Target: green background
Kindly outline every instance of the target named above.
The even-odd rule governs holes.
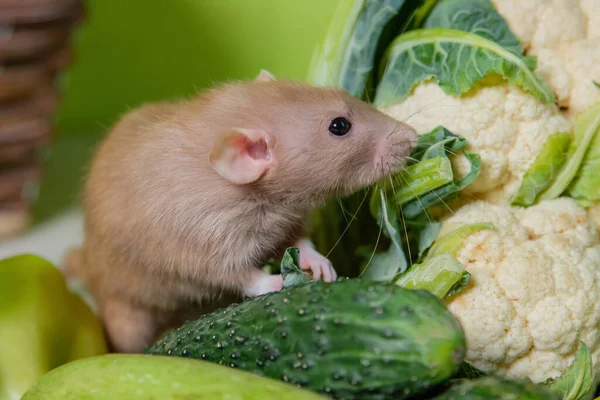
[[[87,2],[87,19],[72,36],[76,60],[60,80],[63,96],[63,103],[57,115],[58,137],[50,150],[39,198],[34,210],[35,222],[41,222],[77,201],[86,163],[98,141],[120,115],[140,103],[190,95],[217,82],[252,78],[263,68],[281,78],[304,79],[314,47],[323,40],[338,3],[351,0],[92,0]]]

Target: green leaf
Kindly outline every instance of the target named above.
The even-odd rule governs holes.
[[[570,184],[568,191],[570,196],[580,201],[593,202],[600,200],[600,174],[597,173],[600,166],[600,125],[596,131],[576,176]],[[600,107],[597,105],[593,107],[600,116]]]
[[[296,285],[310,282],[310,279],[303,273],[299,267],[299,248],[288,248],[285,252],[281,262],[281,271],[283,279],[283,287],[286,288]]]
[[[423,24],[434,8],[438,4],[438,0],[425,0],[422,5],[414,9],[411,16],[408,20],[404,31],[412,30],[417,29],[423,27]]]
[[[457,183],[452,182],[443,186],[437,188],[411,201],[403,207],[403,213],[405,218],[412,219],[422,214],[430,207],[443,202],[453,199],[457,194],[475,181],[479,175],[481,168],[481,160],[478,155],[466,152],[464,154],[470,165],[470,172]]]
[[[407,167],[397,175],[396,179],[400,187],[395,188],[393,194],[393,200],[397,205],[402,205],[411,201],[419,198],[441,186],[453,182],[454,174],[450,160],[446,157],[436,157],[427,159]]]
[[[389,23],[399,27],[403,24],[402,18],[409,15],[405,10],[400,12],[405,4],[405,0],[349,0],[339,2],[338,8],[334,14],[329,30],[324,41],[317,46],[309,67],[309,83],[324,86],[333,86],[345,89],[351,94],[359,98],[363,97],[367,82],[375,64],[375,54],[381,40],[385,40],[386,35],[381,35]],[[392,38],[382,45],[387,46]],[[400,33],[398,28],[395,33]]]
[[[377,281],[390,281],[397,273],[406,271],[408,264],[405,254],[401,236],[399,219],[394,209],[385,198],[384,190],[380,189],[375,191],[371,201],[371,207],[373,214],[386,237],[390,238],[391,242],[388,250],[380,253],[374,253],[374,249],[369,255],[368,262],[361,274],[361,278]]]
[[[534,71],[537,60],[533,57],[524,57],[511,52],[495,42],[475,34],[452,29],[432,28],[410,31],[397,37],[390,46],[386,54],[383,75],[378,86],[375,101],[376,106],[380,108],[403,101],[417,84],[433,79],[446,94],[458,96],[470,90],[477,82],[491,74],[497,74],[513,85],[517,85],[544,102],[555,102],[555,97],[544,81]]]
[[[440,236],[433,244],[426,255],[425,260],[432,258],[441,254],[446,253],[456,256],[458,251],[462,248],[464,241],[473,234],[483,230],[489,230],[494,229],[493,223],[484,222],[482,223],[476,223],[463,225],[447,233]]]
[[[452,182],[436,187],[432,187],[427,193],[413,196],[403,207],[402,212],[405,218],[411,220],[417,218],[425,213],[428,208],[439,203],[451,200],[456,197],[457,193],[474,182],[480,173],[481,163],[479,156],[467,152],[463,152],[470,165],[470,170],[468,174],[457,182],[453,182],[457,177],[453,177]],[[430,132],[419,136],[416,147],[411,154],[411,159],[408,164],[410,166],[421,164],[424,160],[441,157],[449,160],[449,156],[455,156],[467,146],[467,141],[463,138],[454,134],[440,125]],[[404,177],[398,174],[399,185],[403,183]],[[414,176],[415,171],[409,170],[407,174]]]
[[[554,181],[540,196],[540,200],[550,200],[561,196],[571,183],[578,173],[590,146],[600,129],[600,103],[597,104],[579,114],[576,118],[574,128],[574,138],[569,148],[567,159],[560,172]],[[572,189],[580,195],[585,195],[585,181],[579,181],[579,186]],[[587,168],[594,168],[595,160],[586,160],[590,167]],[[589,176],[590,169],[581,172],[589,172],[584,176]],[[587,189],[596,189],[593,187],[587,187]],[[580,179],[585,179],[583,175]],[[572,196],[578,197],[576,194]]]
[[[442,126],[438,126],[428,133],[419,136],[415,147],[411,154],[411,160],[408,165],[413,164],[415,159],[421,161],[429,158],[442,157],[447,156],[448,154],[455,154],[466,147],[467,143],[466,139],[452,133]]]
[[[481,378],[483,376],[488,376],[488,374],[477,368],[465,361],[464,360],[460,367],[460,369],[456,378],[473,379]]]
[[[581,345],[572,364],[568,368],[560,377],[554,380],[549,380],[543,383],[546,386],[552,391],[557,393],[563,396],[563,400],[578,400],[589,394],[592,388],[594,380],[591,355],[588,346],[581,341]]]
[[[523,49],[517,36],[512,32],[504,19],[498,12],[490,0],[442,0],[433,10],[425,22],[423,28],[445,28],[459,30],[476,34],[486,39],[496,42],[505,49],[519,56],[523,54]]]
[[[404,252],[401,235],[401,228],[399,217],[392,203],[386,199],[384,190],[380,189],[375,191],[371,203],[371,209],[374,210],[373,216],[377,219],[378,223],[386,237],[391,240],[391,245],[385,260],[397,260],[392,268],[399,268],[396,270],[388,272],[385,275],[393,275],[399,271],[401,272],[406,270],[408,264],[404,256]],[[380,276],[382,272],[376,271],[371,271],[368,276]],[[376,265],[381,265],[385,259],[379,257],[376,261]]]
[[[470,279],[470,275],[464,268],[464,266],[448,253],[443,253],[430,258],[419,264],[415,264],[404,273],[399,274],[394,280],[397,285],[407,289],[420,290],[426,290],[432,293],[441,299],[456,294],[466,287]]]
[[[441,224],[438,222],[428,222],[425,226],[420,232],[419,236],[418,249],[418,259],[421,260],[426,251],[431,247],[436,240],[441,230]]]
[[[381,252],[374,254],[371,252],[369,255],[369,261],[363,270],[360,276],[362,279],[378,281],[390,282],[399,271],[405,271],[407,268],[407,264],[406,257],[402,248],[398,248],[396,245],[392,244],[387,251]]]
[[[593,81],[593,84],[598,88],[600,88],[600,83],[596,82],[598,81]]]
[[[539,194],[545,190],[550,185],[560,172],[561,168],[567,159],[567,155],[571,141],[571,137],[569,133],[563,132],[557,132],[549,137],[544,144],[540,152],[533,163],[526,172],[523,177],[521,185],[517,193],[510,202],[515,206],[529,206],[534,204]]]
[[[481,370],[475,367],[471,364],[465,361],[466,362],[463,362],[461,366],[458,374],[456,378],[474,379],[486,376],[488,376],[488,374]]]

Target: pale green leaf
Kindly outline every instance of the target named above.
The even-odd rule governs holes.
[[[433,244],[437,238],[441,230],[441,224],[438,222],[428,222],[425,226],[420,232],[419,236],[418,249],[418,258],[421,259],[425,253]]]
[[[458,251],[462,248],[465,240],[473,234],[481,231],[494,229],[494,225],[488,222],[481,223],[475,223],[462,225],[455,229],[447,233],[440,235],[430,248],[425,258],[427,260],[441,254],[446,253],[456,256]]]
[[[446,202],[452,199],[462,190],[473,183],[479,175],[481,168],[481,160],[478,155],[471,153],[465,152],[464,155],[470,166],[470,172],[457,182],[451,182],[445,185],[432,190],[425,194],[416,198],[405,205],[402,212],[405,217],[410,219],[415,218],[424,213],[430,207],[442,203],[447,204]]]
[[[584,159],[600,128],[600,103],[597,104],[579,114],[576,118],[574,128],[574,138],[569,148],[567,159],[560,172],[554,181],[540,196],[540,200],[550,200],[561,196],[569,186],[580,170],[581,165],[584,163]],[[579,180],[579,188],[572,189],[580,195],[585,195],[581,189],[585,187],[585,182]],[[595,160],[588,160],[593,172]],[[588,189],[596,189],[593,187],[588,187]],[[585,179],[583,176],[579,179]]]
[[[403,101],[415,86],[425,81],[434,80],[446,94],[458,96],[468,91],[481,80],[491,74],[497,74],[513,85],[517,85],[544,102],[555,102],[555,97],[544,81],[535,73],[536,59],[518,55],[506,49],[497,43],[475,34],[452,29],[432,28],[410,31],[397,37],[390,46],[385,61],[384,72],[377,89],[375,104],[380,108]]]
[[[572,364],[568,368],[560,377],[554,380],[545,381],[544,385],[548,386],[550,390],[563,396],[563,400],[579,400],[590,394],[594,381],[592,359],[588,346],[581,341],[581,345]]]
[[[362,98],[370,75],[375,63],[375,55],[381,40],[385,40],[386,35],[382,35],[387,24],[392,23],[398,26],[394,34],[399,33],[403,21],[395,21],[411,12],[403,8],[406,0],[346,0],[340,2],[333,18],[325,40],[316,47],[309,68],[309,83],[324,86],[335,86],[346,90],[355,97]],[[411,5],[416,2],[412,0]]]
[[[540,152],[533,163],[524,174],[521,185],[517,193],[511,201],[511,204],[517,206],[529,206],[534,204],[539,194],[552,184],[553,180],[558,176],[563,165],[566,161],[571,139],[570,134],[565,132],[557,132],[549,137],[544,144]]]
[[[452,182],[454,178],[454,174],[450,160],[446,157],[436,157],[427,159],[407,167],[397,175],[397,180],[399,187],[395,188],[393,194],[393,200],[396,204],[401,205],[421,197],[435,189]]]
[[[465,270],[464,266],[451,255],[447,253],[441,253],[419,264],[415,264],[404,273],[399,274],[394,280],[397,285],[407,289],[420,290],[427,290],[442,299],[455,294],[459,292],[466,287],[470,279],[470,274]]]
[[[306,283],[311,280],[303,273],[299,267],[300,263],[299,258],[299,248],[288,248],[285,252],[281,262],[281,272],[283,279],[283,287],[286,288],[296,285]]]
[[[425,0],[420,6],[413,10],[411,16],[407,22],[405,31],[417,29],[423,27],[424,22],[438,3],[438,0]]]
[[[490,0],[441,0],[428,17],[424,24],[423,28],[446,28],[459,30],[476,34],[489,40],[496,42],[507,50],[517,55],[523,55],[523,49],[517,36],[512,32],[504,19],[498,12]]]
[[[406,257],[402,249],[393,244],[391,244],[388,250],[374,254],[370,252],[367,264],[360,275],[361,279],[390,282],[399,271],[405,271],[407,268],[407,264]]]
[[[600,175],[598,172],[600,169],[600,127],[596,131],[576,176],[571,183],[568,189],[568,194],[578,200],[590,203],[600,200]],[[595,107],[597,113],[600,115],[600,108]]]

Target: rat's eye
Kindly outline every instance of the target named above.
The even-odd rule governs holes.
[[[342,117],[338,117],[333,119],[330,124],[328,129],[330,133],[336,136],[344,136],[350,131],[351,127],[351,123],[346,119]]]

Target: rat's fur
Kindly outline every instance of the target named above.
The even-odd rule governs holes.
[[[416,137],[416,132],[342,91],[315,87],[293,82],[256,80],[217,87],[189,100],[144,106],[128,114],[115,126],[94,157],[84,191],[85,242],[69,261],[68,273],[84,280],[97,300],[112,343],[117,351],[138,352],[153,340],[161,329],[181,322],[186,311],[204,311],[239,299],[246,287],[262,273],[258,268],[270,258],[278,256],[304,234],[303,223],[308,211],[332,196],[355,191],[400,168]],[[234,127],[262,129],[272,137],[273,166],[255,183],[235,186],[212,169],[207,157],[217,136]],[[338,116],[346,117],[353,125],[351,133],[344,137],[335,137],[328,133],[329,121]]]

